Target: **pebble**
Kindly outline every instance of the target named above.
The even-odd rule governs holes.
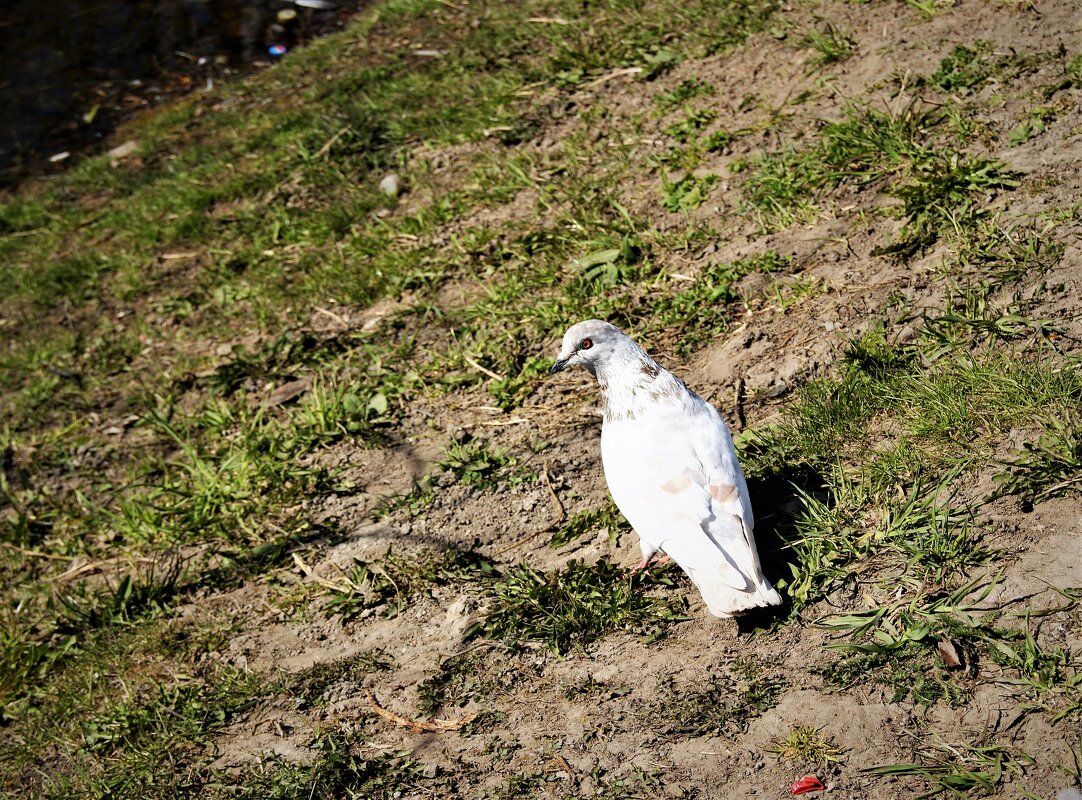
[[[109,158],[119,160],[135,153],[139,145],[136,140],[129,140],[109,150],[106,154]]]
[[[398,175],[394,173],[389,173],[379,182],[379,188],[382,193],[389,198],[395,199],[399,196],[401,189],[401,180]]]

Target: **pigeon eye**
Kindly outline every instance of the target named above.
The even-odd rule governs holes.
[[[589,338],[584,338],[580,344],[579,349],[583,350],[587,350],[593,347],[593,341]]]

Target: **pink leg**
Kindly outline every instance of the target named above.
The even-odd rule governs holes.
[[[648,557],[644,557],[634,569],[633,572],[639,572],[644,570],[651,566],[660,566],[668,563],[672,560],[670,556],[666,555],[658,556],[656,554],[652,554]]]

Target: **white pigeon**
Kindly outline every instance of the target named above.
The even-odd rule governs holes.
[[[718,411],[658,364],[644,350],[612,324],[598,320],[588,320],[573,325],[565,335],[552,373],[580,364],[596,377],[605,407],[600,449],[607,482],[615,503],[640,537],[643,569],[660,549],[678,563],[698,588],[711,614],[722,618],[760,606],[781,604],[782,598],[763,575],[753,536],[754,521],[747,488],[728,427]]]

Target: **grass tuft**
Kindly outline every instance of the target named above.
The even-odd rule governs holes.
[[[1045,430],[1036,441],[1025,443],[1022,450],[1001,463],[1008,468],[994,477],[998,486],[993,496],[1016,495],[1024,502],[1032,503],[1049,498],[1082,492],[1082,425],[1070,417],[1061,419],[1051,419],[1044,423]]]
[[[380,609],[383,616],[395,617],[406,609],[411,601],[420,593],[429,591],[432,586],[456,580],[488,580],[496,573],[492,563],[472,553],[448,549],[441,553],[427,550],[406,554],[395,554],[389,551],[379,561],[367,562],[356,558],[349,571],[336,580],[321,580],[320,585],[332,595],[325,608],[328,615],[337,615],[346,622],[371,609]]]
[[[760,715],[774,706],[785,686],[784,680],[766,673],[760,665],[752,661],[738,661],[733,666],[733,671],[710,675],[704,680],[691,685],[680,685],[670,677],[662,680],[657,691],[658,698],[649,708],[653,729],[668,736],[695,737],[738,733],[744,730],[749,720]]]
[[[668,570],[633,574],[603,559],[591,566],[574,559],[564,568],[545,573],[524,565],[509,568],[492,586],[487,617],[475,631],[513,646],[526,642],[539,642],[558,654],[583,647],[606,634],[618,630],[661,635],[669,624],[685,620],[683,600],[647,595],[642,590],[654,586],[675,587]]]
[[[831,737],[824,735],[821,728],[804,725],[796,725],[788,735],[775,739],[767,751],[777,753],[782,760],[797,762],[821,770],[829,769],[842,761],[842,752],[833,742]]]

